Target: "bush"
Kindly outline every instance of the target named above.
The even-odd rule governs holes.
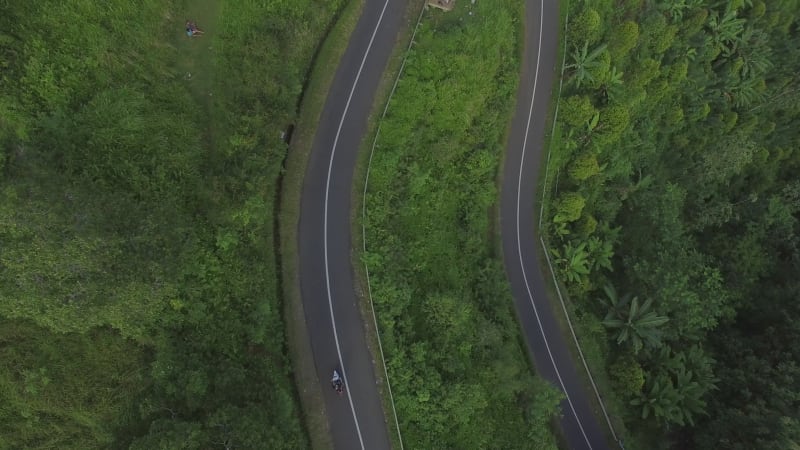
[[[573,222],[579,219],[587,200],[577,192],[566,192],[562,194],[557,202],[556,214],[553,220],[556,222]]]
[[[600,173],[600,167],[594,154],[589,151],[585,151],[577,156],[570,166],[568,171],[569,175],[573,180],[582,181]]]
[[[566,98],[561,104],[559,108],[559,120],[571,127],[576,128],[582,127],[597,113],[597,109],[593,106],[591,101],[588,96],[583,95],[579,96],[571,96]]]
[[[588,41],[590,46],[599,41],[603,31],[602,26],[602,21],[598,12],[593,9],[585,9],[583,12],[571,19],[569,29],[571,42],[581,42]]]
[[[608,48],[612,59],[615,63],[621,61],[637,45],[639,38],[639,27],[637,23],[632,21],[626,21],[610,33]]]

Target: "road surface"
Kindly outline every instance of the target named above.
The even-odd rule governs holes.
[[[561,404],[563,416],[561,426],[570,449],[608,449],[606,439],[590,407],[588,396],[576,372],[576,368],[548,300],[543,274],[546,269],[540,262],[537,255],[538,229],[534,208],[537,180],[542,162],[546,120],[553,85],[557,55],[559,18],[557,0],[528,0],[525,11],[525,51],[516,108],[508,143],[501,189],[501,229],[505,268],[510,281],[518,317],[530,352],[538,372],[567,394],[567,398]]]
[[[319,382],[327,385],[334,367],[342,371],[348,388],[342,398],[326,388],[325,402],[335,447],[339,449],[384,449],[390,447],[388,432],[375,380],[374,365],[367,347],[353,282],[350,223],[352,177],[359,147],[376,91],[402,23],[406,3],[400,0],[366,0],[365,7],[338,68],[318,126],[304,182],[299,232],[301,290]],[[545,122],[556,63],[558,28],[557,0],[529,0],[526,6],[525,52],[517,106],[507,150],[501,201],[501,222],[505,263],[523,332],[539,373],[567,393],[568,399],[562,403],[562,428],[571,449],[607,449],[605,438],[591,410],[566,344],[547,300],[542,268],[537,258],[536,234],[533,204],[542,151]]]
[[[338,67],[318,125],[304,181],[298,234],[299,244],[299,271],[302,297],[316,369],[320,383],[327,385],[335,367],[340,369],[346,384],[345,394],[340,397],[330,388],[325,389],[325,401],[335,449],[389,449],[390,442],[373,369],[373,362],[365,340],[365,330],[357,304],[351,261],[351,191],[353,171],[375,93],[389,59],[404,17],[406,2],[402,0],[366,0],[362,13]]]

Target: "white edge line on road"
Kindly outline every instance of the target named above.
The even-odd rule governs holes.
[[[622,441],[617,435],[609,416],[604,403],[585,358],[570,318],[570,315],[566,307],[556,274],[549,256],[549,251],[541,232],[539,234],[540,240],[559,299],[576,348],[583,365],[612,436],[613,440],[619,444],[620,448],[624,448]],[[557,122],[564,77],[567,54],[569,14],[567,11],[564,23],[564,32],[563,58],[560,76],[556,107],[554,114],[552,127],[550,135],[554,137]],[[546,161],[544,181],[542,185],[542,192],[539,216],[538,229],[542,229],[544,209],[547,191],[548,178],[550,161],[552,153],[552,145],[548,150]],[[566,6],[569,7],[569,1]]]
[[[516,209],[516,236],[518,251],[520,265],[529,300],[537,320],[538,325],[550,359],[552,363],[558,379],[574,417],[589,448],[593,448],[587,436],[562,379],[556,363],[553,356],[536,307],[528,280],[522,255],[520,235],[520,201],[524,162],[529,130],[532,119],[535,96],[538,80],[538,76],[540,68],[540,63],[543,22],[544,4],[544,0],[541,0],[540,14],[539,35],[536,68],[533,89],[522,149],[522,153],[519,168]]]
[[[330,280],[328,250],[328,204],[331,180],[332,168],[339,137],[342,129],[347,112],[366,61],[388,5],[389,0],[385,0],[383,7],[363,57],[357,73],[352,85],[348,98],[340,120],[332,147],[327,176],[325,193],[324,216],[324,255],[326,282],[328,301],[331,320],[340,367],[342,371],[342,375],[346,384],[348,379],[340,348],[334,313]],[[365,446],[359,424],[349,387],[346,390],[358,436],[362,450],[364,450]]]
[[[367,193],[371,164],[376,149],[378,137],[379,137],[383,118],[386,116],[392,98],[395,92],[404,69],[409,54],[414,43],[414,40],[423,16],[428,6],[424,5],[419,15],[410,40],[397,75],[390,92],[380,119],[371,148],[365,177],[364,188],[362,196],[362,250],[365,255],[367,251],[366,242],[366,227]],[[381,358],[391,403],[400,446],[400,450],[404,450],[404,446],[395,403],[383,350],[380,333],[373,301],[368,264],[364,262],[365,273],[367,285],[367,294],[371,310]]]

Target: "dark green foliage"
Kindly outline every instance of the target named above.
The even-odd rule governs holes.
[[[295,400],[285,348],[274,243],[275,202],[286,146],[280,139],[281,130],[292,121],[304,79],[317,43],[342,1],[263,2],[207,4],[215,31],[190,41],[182,34],[185,13],[177,2],[156,0],[91,2],[87,1],[1,2],[0,7],[0,287],[0,351],[7,366],[0,374],[2,448],[138,448],[142,449],[271,448],[298,449],[308,445]],[[194,75],[185,72],[188,45],[201,46],[203,61],[188,61]]]
[[[800,4],[797,0],[720,2],[701,0],[678,0],[667,2],[615,2],[621,9],[611,12],[597,4],[576,6],[574,25],[585,28],[585,17],[600,12],[604,38],[588,46],[584,37],[571,39],[575,50],[567,58],[568,76],[577,82],[565,84],[550,170],[558,173],[548,192],[557,194],[546,200],[550,234],[558,245],[552,250],[579,313],[605,319],[613,342],[607,360],[618,397],[633,403],[627,419],[628,428],[642,430],[644,447],[654,447],[668,429],[670,441],[680,448],[793,448],[800,435],[800,361],[795,346],[800,313],[796,306],[800,268],[800,204],[798,200],[800,93]],[[604,226],[619,231],[618,239],[608,240],[610,259],[588,249]],[[631,309],[646,306],[657,326],[640,328]],[[595,77],[601,53],[591,51],[606,46],[610,57],[606,77]],[[627,301],[599,302],[617,291],[632,293]],[[645,333],[654,330],[661,335],[647,346]],[[611,285],[611,294],[604,295],[599,288]]]
[[[407,65],[381,129],[370,171],[366,225],[370,280],[404,441],[408,448],[556,448],[549,426],[560,399],[556,390],[531,375],[511,308],[511,299],[500,262],[494,254],[489,212],[496,199],[495,178],[518,71],[516,18],[522,2],[460,4],[448,14],[433,13],[422,23]]]

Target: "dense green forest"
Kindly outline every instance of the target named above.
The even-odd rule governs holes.
[[[788,449],[800,446],[800,224],[800,28],[800,3],[796,0],[667,0],[571,1],[564,85],[553,146],[546,227],[561,280],[566,284],[586,339],[598,341],[614,391],[606,393],[625,402],[624,419],[640,448],[755,449]]]
[[[274,235],[276,193],[286,148],[280,133],[292,121],[313,52],[343,1],[308,0],[245,2],[136,0],[44,0],[0,2],[0,356],[0,448],[100,449],[301,448],[309,446],[292,385],[285,350]],[[188,38],[183,31],[187,16],[206,18],[197,24],[207,32],[202,37]]]
[[[532,375],[514,316],[509,289],[495,247],[492,213],[497,194],[495,178],[514,99],[519,67],[522,1],[480,2],[460,2],[452,12],[429,11],[421,24],[403,74],[381,126],[369,176],[366,223],[367,254],[372,291],[403,438],[408,448],[475,448],[554,449],[556,444],[550,426],[560,401],[560,393]]]

